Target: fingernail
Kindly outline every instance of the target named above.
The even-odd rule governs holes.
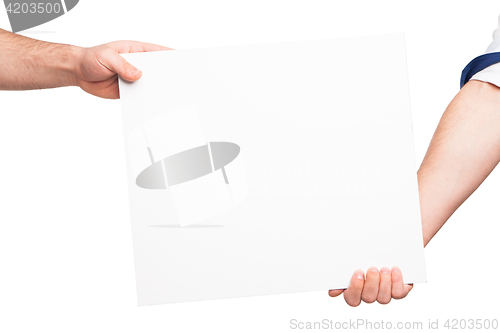
[[[133,70],[131,74],[133,78],[134,77],[138,76],[141,72],[139,69],[134,69],[136,70]]]
[[[392,269],[393,272],[400,272],[400,268],[398,266],[394,266]]]
[[[355,273],[355,277],[358,279],[363,279],[363,272],[361,270],[357,270]]]
[[[369,268],[368,271],[371,271],[378,272],[378,269],[375,267],[373,266]]]
[[[392,271],[388,268],[386,267],[382,267],[384,268],[381,268],[380,272],[383,274],[390,274],[391,272]]]

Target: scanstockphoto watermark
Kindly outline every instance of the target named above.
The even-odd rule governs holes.
[[[392,329],[403,330],[456,330],[460,329],[477,330],[489,330],[496,331],[499,327],[499,319],[461,318],[462,319],[429,319],[426,321],[391,321],[379,320],[357,319],[351,319],[342,321],[338,321],[330,319],[324,319],[317,321],[303,321],[296,319],[290,319],[289,324],[289,328],[293,330],[382,330]]]
[[[360,329],[376,329],[374,330],[383,329],[423,329],[424,325],[422,321],[410,322],[395,322],[381,320],[377,321],[372,321],[365,319],[351,319],[344,321],[337,321],[329,319],[323,319],[319,321],[302,321],[295,319],[291,319],[289,325],[290,328],[296,330],[317,330],[321,329],[326,330],[347,330],[351,329],[355,330]]]

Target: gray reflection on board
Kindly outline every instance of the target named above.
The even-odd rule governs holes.
[[[166,189],[163,167],[164,166],[167,178],[168,186],[172,186],[193,180],[200,177],[210,174],[212,171],[212,164],[210,160],[209,144],[184,151],[165,158],[162,165],[162,160],[155,162],[140,173],[136,179],[136,183],[139,187],[147,189]],[[212,155],[212,159],[215,171],[222,169],[225,182],[229,183],[225,172],[224,167],[235,159],[239,155],[240,147],[234,143],[226,142],[209,142]]]

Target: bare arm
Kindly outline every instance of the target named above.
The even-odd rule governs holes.
[[[471,80],[459,92],[446,109],[438,125],[418,173],[418,177],[424,245],[428,243],[458,208],[478,187],[486,178],[500,161],[500,88],[489,83]],[[362,301],[369,303],[377,301],[382,304],[386,304],[393,298],[398,299],[406,297],[413,286],[404,284],[401,270],[395,266],[392,270],[388,268],[377,269],[373,267],[369,269],[365,277],[363,270],[357,270],[352,277],[350,285],[346,290],[329,290],[329,296],[336,297],[344,293],[345,301],[352,306],[358,306]]]
[[[68,45],[48,43],[17,35],[0,29],[0,89],[5,90],[19,90],[49,88],[64,86],[77,86],[75,73],[76,67],[76,59],[79,52],[79,48]]]
[[[424,243],[426,245],[457,209],[478,187],[486,178],[500,161],[500,89],[492,84],[479,81],[471,80],[465,85],[448,106],[440,121],[418,173]]]
[[[139,79],[142,73],[126,61],[118,53],[126,53],[169,50],[169,48],[152,44],[129,41],[118,41],[90,48],[83,48],[70,45],[45,42],[14,34],[0,29],[0,90],[23,90],[51,88],[69,86],[78,86],[88,93],[105,98],[119,98],[118,85],[117,79],[119,75],[129,81],[135,81]]]

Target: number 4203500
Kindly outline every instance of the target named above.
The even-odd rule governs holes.
[[[25,14],[29,13],[33,14],[38,13],[40,14],[45,13],[61,13],[62,8],[60,3],[51,4],[53,3],[9,3],[6,9],[9,14],[13,13],[14,14]]]
[[[447,329],[474,329],[478,330],[483,329],[492,329],[496,330],[499,327],[499,323],[497,319],[489,320],[491,319],[460,319],[462,320],[454,319],[448,319],[443,326]]]

